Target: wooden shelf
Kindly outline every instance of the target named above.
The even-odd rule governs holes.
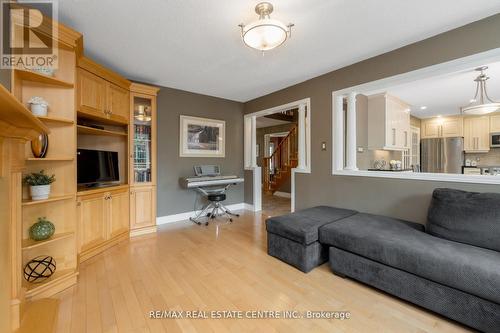
[[[87,188],[83,187],[77,189],[77,196],[80,196],[92,194],[118,190],[126,188],[130,188],[128,184],[120,184],[118,185],[106,186],[94,188]]]
[[[39,118],[42,122],[51,123],[65,125],[70,125],[74,124],[74,120],[64,118],[60,117],[44,116],[38,116],[38,120]]]
[[[30,157],[32,158],[27,158],[26,161],[54,161],[52,162],[61,161],[73,161],[74,159],[74,157],[70,156],[62,156],[58,157],[54,157],[38,158]]]
[[[49,76],[26,70],[15,69],[14,71],[16,75],[18,75],[21,80],[29,81],[47,84],[64,88],[73,88],[75,84]]]
[[[74,195],[72,194],[68,195],[56,196],[54,196],[47,198],[49,199],[39,200],[23,200],[22,205],[25,206],[37,205],[64,200],[68,200],[74,198]]]
[[[55,283],[58,280],[63,279],[72,275],[76,273],[74,268],[68,268],[70,269],[57,270],[56,268],[56,272],[49,278],[40,283],[32,283],[25,281],[24,281],[27,291],[25,296],[29,297],[33,294],[36,294],[39,289],[45,288],[47,284],[51,283]]]
[[[81,125],[77,125],[77,132],[80,134],[100,135],[103,136],[117,136],[126,137],[128,133],[124,132],[121,132],[108,130],[98,129]]]
[[[49,128],[33,115],[22,103],[17,100],[15,96],[8,91],[3,85],[0,85],[0,131],[2,132],[2,136],[6,137],[19,138],[27,140],[31,140],[37,138],[42,133],[50,133]]]
[[[50,238],[46,240],[37,241],[30,239],[24,239],[22,242],[22,249],[25,250],[29,250],[48,244],[55,242],[59,240],[66,239],[71,237],[74,236],[74,232],[68,232],[66,233],[56,234],[54,235]]]

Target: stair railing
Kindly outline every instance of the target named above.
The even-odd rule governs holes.
[[[273,190],[273,185],[276,181],[282,171],[291,166],[291,159],[296,159],[298,151],[297,146],[297,126],[294,126],[278,145],[269,157],[264,157],[262,165],[263,171],[263,182],[264,190],[269,191]]]

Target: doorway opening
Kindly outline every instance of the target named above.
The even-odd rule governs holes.
[[[291,170],[297,166],[298,145],[297,144],[298,108],[277,112],[276,113],[262,116],[256,118],[256,132],[257,166],[261,167],[262,211],[266,216],[271,216],[282,215],[291,212]]]
[[[295,210],[295,173],[300,172],[306,173],[310,172],[310,102],[308,98],[303,100],[245,115],[245,170],[252,170],[252,183],[253,199],[252,206],[254,211],[261,211],[268,216],[282,215]]]

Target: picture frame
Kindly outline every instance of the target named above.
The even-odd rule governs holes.
[[[179,157],[212,157],[221,158],[225,157],[225,121],[212,119],[188,116],[180,115],[180,124]]]

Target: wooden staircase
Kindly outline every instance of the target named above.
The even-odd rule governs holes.
[[[291,176],[291,170],[298,166],[298,151],[297,130],[297,126],[294,126],[275,149],[271,156],[263,158],[262,168],[263,170],[263,188],[264,192],[271,194],[275,192],[286,182],[290,180]]]

